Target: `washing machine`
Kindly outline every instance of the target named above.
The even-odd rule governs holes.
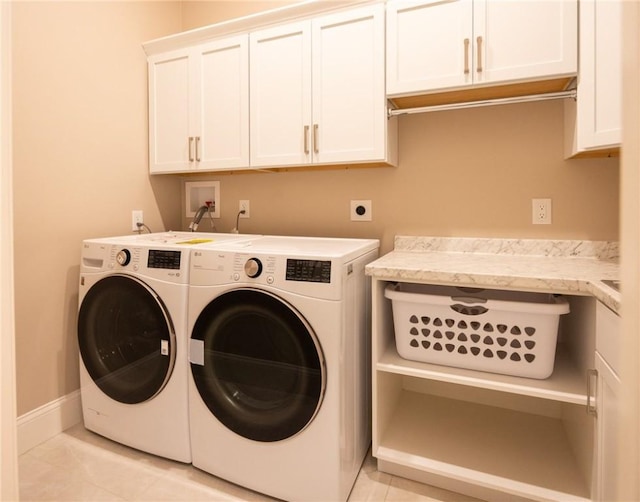
[[[187,387],[188,360],[187,309],[189,261],[192,248],[205,243],[252,237],[234,234],[166,232],[160,233],[85,240],[82,245],[79,289],[78,340],[80,356],[80,388],[84,423],[86,428],[120,443],[164,457],[187,463],[191,461],[189,434]]]
[[[193,250],[190,273],[188,326],[189,332],[189,408],[193,466],[247,488],[281,499],[300,501],[343,501],[347,499],[370,443],[370,283],[364,272],[365,265],[378,256],[378,240],[266,236],[242,242],[207,246]]]

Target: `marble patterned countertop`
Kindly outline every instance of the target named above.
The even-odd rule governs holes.
[[[601,281],[619,279],[619,246],[617,242],[595,241],[426,237],[396,236],[393,251],[366,266],[366,273],[376,279],[437,284],[459,285],[509,290],[536,291],[578,295],[592,295],[616,312],[620,313],[621,297],[619,292]]]

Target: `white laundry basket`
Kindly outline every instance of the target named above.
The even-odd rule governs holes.
[[[405,359],[457,367],[538,379],[548,378],[553,371],[559,320],[559,315],[569,313],[569,305],[566,299],[551,294],[518,292],[403,283],[386,286],[385,295],[392,303],[397,352]]]

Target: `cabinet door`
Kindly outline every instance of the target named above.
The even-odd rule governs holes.
[[[596,481],[596,500],[606,502],[619,500],[616,489],[617,465],[617,448],[618,442],[617,429],[618,406],[620,387],[620,381],[617,375],[597,351],[595,365],[598,375],[597,400],[596,404],[598,413],[597,420]]]
[[[313,21],[312,40],[312,73],[313,105],[312,146],[314,163],[356,162],[383,159],[386,151],[386,102],[384,82],[384,6],[381,4],[324,17]]]
[[[189,149],[190,125],[189,75],[191,60],[189,50],[172,52],[149,58],[148,64],[149,80],[149,160],[151,173],[176,172],[182,171],[190,168],[190,153]]]
[[[472,0],[425,0],[421,1],[409,0],[392,0],[387,3],[387,94],[392,95],[403,94],[465,85],[472,82],[471,71],[473,54],[472,31]]]
[[[198,170],[245,168],[249,166],[249,113],[248,34],[209,43],[196,48],[194,58],[197,62],[194,80],[196,84],[195,98],[197,111],[194,117],[196,123],[194,133],[196,144],[196,166]]]
[[[477,83],[504,82],[519,80],[549,78],[571,75],[577,72],[577,0],[524,0],[520,1],[506,0],[474,0],[474,30],[475,52],[477,56],[474,78]]]
[[[311,22],[301,22],[255,32],[250,34],[250,83],[251,117],[250,131],[251,145],[251,167],[272,166],[303,165],[311,162]]]
[[[618,147],[621,142],[622,44],[622,2],[614,0],[582,0],[580,10],[580,71],[577,101],[578,128],[577,137],[577,150]]]

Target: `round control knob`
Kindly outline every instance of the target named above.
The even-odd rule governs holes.
[[[257,258],[252,258],[246,261],[244,266],[244,270],[247,276],[251,278],[256,278],[261,274],[262,270],[262,265],[261,261]]]
[[[126,266],[130,262],[131,258],[131,254],[129,250],[125,249],[122,249],[117,253],[116,258],[117,263],[122,266]]]

